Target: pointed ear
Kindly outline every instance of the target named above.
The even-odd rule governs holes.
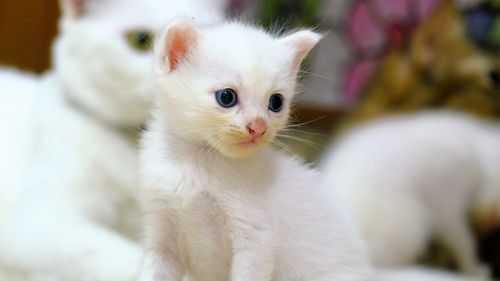
[[[295,71],[298,71],[300,66],[302,62],[311,50],[319,41],[323,37],[317,33],[310,30],[301,30],[280,39],[282,43],[288,46],[293,49],[292,65]]]
[[[178,20],[169,25],[163,38],[163,40],[160,44],[161,52],[160,50],[162,68],[171,71],[175,70],[182,61],[187,58],[188,54],[197,43],[199,39],[200,35],[199,31],[192,21],[186,18]]]
[[[436,58],[444,55],[451,58],[449,51],[455,52],[460,49],[469,47],[469,42],[464,35],[463,25],[460,13],[454,1],[447,0],[439,7],[433,13],[430,17],[419,26],[412,37],[410,44],[411,57],[418,67],[427,67],[435,62]],[[446,32],[444,32],[436,26],[447,26]]]
[[[61,9],[62,15],[65,17],[76,19],[82,16],[84,11],[85,5],[86,0],[59,0],[59,5]]]

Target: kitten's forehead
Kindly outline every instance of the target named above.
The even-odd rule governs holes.
[[[284,81],[289,82],[293,75],[291,64],[293,54],[291,49],[274,37],[261,30],[235,23],[232,23],[206,30],[203,35],[203,39],[200,43],[201,56],[205,56],[206,62],[210,64],[214,63],[227,71],[232,71],[240,82],[262,88],[269,88],[277,85],[270,85]]]

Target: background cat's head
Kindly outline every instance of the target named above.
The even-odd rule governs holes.
[[[57,77],[64,87],[65,92],[71,100],[97,116],[115,124],[136,126],[146,121],[149,115],[152,93],[151,89],[153,74],[151,65],[152,55],[151,46],[156,35],[160,35],[169,22],[180,15],[186,15],[194,18],[195,23],[201,25],[213,23],[222,19],[226,0],[112,0],[60,0],[62,15],[60,22],[60,32],[53,49],[54,66]]]
[[[246,157],[260,147],[270,143],[287,122],[291,101],[295,91],[296,78],[301,62],[320,39],[320,35],[308,30],[299,31],[279,38],[274,37],[262,30],[237,23],[228,23],[214,28],[197,29],[189,19],[182,19],[169,26],[163,38],[157,45],[156,67],[159,77],[158,105],[167,120],[170,131],[189,141],[199,141],[200,145],[206,145],[230,157]]]

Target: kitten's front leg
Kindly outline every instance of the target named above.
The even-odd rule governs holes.
[[[271,280],[274,268],[274,248],[275,250],[272,224],[263,212],[264,208],[242,206],[229,212],[230,216],[229,221],[230,235],[233,245],[233,258],[231,266],[231,281],[267,281]]]
[[[172,212],[154,210],[145,217],[145,226],[144,230],[145,238],[144,245],[145,249],[143,262],[140,273],[139,281],[181,281],[183,273],[178,251],[175,233],[175,227],[171,220],[177,216]]]
[[[241,234],[241,236],[233,238],[233,258],[231,266],[231,281],[254,281],[258,280],[267,281],[271,280],[274,267],[274,259],[273,246],[268,244],[269,239],[265,237],[268,234],[252,234],[251,230],[248,234]]]
[[[146,251],[144,258],[143,263],[140,274],[139,281],[181,281],[182,277],[179,270],[180,266],[178,259],[174,257],[174,255],[167,253],[162,249],[152,249]]]

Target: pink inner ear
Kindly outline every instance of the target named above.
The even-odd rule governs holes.
[[[181,34],[175,34],[170,47],[168,51],[168,54],[169,62],[171,70],[175,70],[179,61],[180,58],[186,55],[187,51],[188,51],[188,47],[186,38],[179,36]]]
[[[294,69],[294,71],[298,71],[301,63],[307,55],[316,44],[321,39],[321,35],[311,31],[307,30],[303,30],[292,34],[281,39],[284,43],[292,48],[294,53],[292,60],[292,66]]]
[[[185,20],[181,20],[180,22],[174,24],[170,28],[167,34],[166,43],[167,47],[164,54],[166,56],[168,56],[168,61],[171,72],[176,69],[183,59],[185,59],[189,52],[196,44],[199,36],[198,32],[193,24],[189,21]]]
[[[294,68],[298,69],[305,58],[309,52],[311,48],[307,43],[308,42],[297,42],[296,44],[297,52],[293,60],[293,64]]]

